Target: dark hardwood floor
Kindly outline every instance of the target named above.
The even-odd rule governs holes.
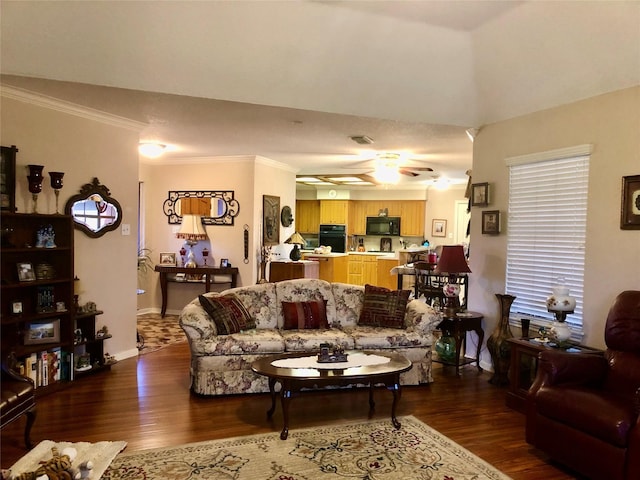
[[[266,419],[266,411],[271,402],[268,394],[259,394],[204,398],[189,394],[189,349],[185,342],[140,357],[118,362],[111,370],[81,379],[68,388],[38,399],[38,414],[32,433],[33,444],[46,439],[60,441],[81,441],[124,440],[128,442],[127,451],[138,450],[266,432],[280,432],[282,417],[278,409],[271,422]],[[404,387],[397,415],[413,415],[458,443],[514,479],[571,479],[579,477],[549,462],[544,455],[527,444],[524,439],[524,415],[505,407],[505,389],[495,387],[488,383],[489,373],[480,373],[471,365],[462,368],[462,378],[456,378],[452,369],[434,365],[435,382],[428,386]],[[290,429],[348,422],[366,421],[368,417],[368,395],[366,390],[356,390],[306,393],[292,400]],[[23,442],[24,418],[6,427],[1,434],[1,466],[6,469],[25,453]],[[391,405],[391,394],[381,389],[376,394],[376,418],[388,418]]]

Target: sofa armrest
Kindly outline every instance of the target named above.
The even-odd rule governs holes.
[[[405,317],[405,324],[408,331],[415,331],[424,336],[431,336],[435,328],[442,320],[442,315],[427,304],[419,300],[412,300],[407,305],[407,309]]]
[[[184,307],[179,317],[179,323],[188,338],[189,342],[195,341],[211,337],[217,335],[217,330],[215,324],[206,312],[201,306],[198,299],[196,299]]]

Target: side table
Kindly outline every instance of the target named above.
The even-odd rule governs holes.
[[[545,350],[557,350],[561,348],[547,343],[543,343],[532,338],[510,338],[506,340],[510,343],[511,359],[509,373],[509,389],[506,395],[506,405],[511,408],[524,414],[526,407],[526,403],[527,393],[537,374],[538,354]],[[603,354],[603,351],[569,342],[561,349],[568,353],[578,353]]]
[[[481,347],[484,337],[484,333],[481,322],[484,316],[477,312],[466,311],[457,313],[455,316],[445,316],[437,328],[441,330],[444,335],[451,336],[455,339],[456,347],[456,358],[454,363],[443,359],[436,358],[432,361],[447,365],[455,365],[456,369],[456,376],[460,376],[460,366],[476,362],[478,370],[482,371],[479,360],[480,356]],[[478,338],[475,359],[463,357],[462,363],[460,359],[463,339],[466,347],[466,332],[474,331]]]

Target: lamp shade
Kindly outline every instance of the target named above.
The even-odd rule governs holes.
[[[305,245],[305,241],[304,239],[298,232],[294,232],[284,243],[289,244]]]
[[[464,250],[462,245],[452,245],[450,246],[443,246],[442,252],[436,268],[436,273],[447,273],[451,274],[462,273],[472,273],[469,267],[464,254]]]
[[[206,240],[207,236],[201,222],[201,217],[198,215],[188,214],[184,214],[182,218],[182,222],[180,230],[176,235],[177,238],[192,241]]]

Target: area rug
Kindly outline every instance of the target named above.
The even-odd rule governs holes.
[[[10,469],[12,475],[16,476],[22,473],[29,472],[36,470],[39,466],[39,461],[46,461],[52,458],[52,449],[55,445],[61,455],[64,449],[68,447],[72,447],[76,449],[77,455],[71,464],[76,467],[82,463],[89,460],[93,462],[93,469],[89,471],[91,478],[98,479],[105,471],[116,455],[126,447],[127,443],[123,441],[106,441],[94,443],[82,442],[70,443],[72,442],[55,442],[48,440],[44,440],[37,444],[33,449],[14,464]]]
[[[189,479],[234,480],[326,480],[347,479],[370,480],[471,480],[496,479],[505,480],[509,478],[478,457],[412,416],[399,417],[402,425],[400,430],[396,430],[389,419],[362,423],[303,429],[291,429],[287,440],[280,440],[279,433],[262,434],[121,454],[112,463],[103,476],[103,480],[184,480]]]
[[[147,354],[173,344],[186,341],[186,335],[178,324],[178,315],[166,315],[163,319],[160,314],[153,313],[151,314],[142,314],[137,316],[138,349],[140,354]]]

